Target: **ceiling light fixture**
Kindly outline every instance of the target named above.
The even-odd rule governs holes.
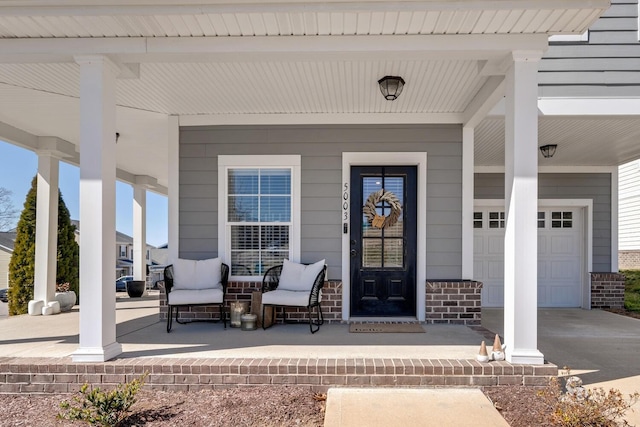
[[[396,76],[386,76],[381,79],[378,82],[381,92],[386,100],[392,101],[398,98],[402,92],[405,82],[402,77]]]
[[[549,144],[547,145],[541,146],[539,147],[542,154],[544,158],[552,158],[555,153],[557,148],[557,144]]]

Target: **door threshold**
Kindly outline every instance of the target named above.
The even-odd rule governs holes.
[[[405,317],[352,317],[347,320],[347,323],[410,323],[420,323],[416,316],[407,316]]]

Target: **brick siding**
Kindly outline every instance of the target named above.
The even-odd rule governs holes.
[[[600,309],[607,308],[624,308],[624,290],[625,278],[622,274],[616,273],[591,273],[591,308],[596,308]]]
[[[475,325],[481,324],[481,297],[482,283],[475,281],[428,281],[426,285],[426,319],[427,323]]]
[[[619,268],[624,270],[625,269],[640,269],[640,250],[630,250],[626,251],[618,251],[619,261]]]
[[[337,281],[326,281],[322,289],[322,298],[321,305],[324,319],[326,323],[340,322],[342,318],[342,289],[341,282]],[[262,282],[229,282],[226,295],[227,313],[228,313],[229,303],[237,301],[245,301],[251,303],[252,296],[253,292],[261,290]],[[181,320],[207,320],[219,318],[219,307],[214,305],[212,306],[197,306],[186,308],[181,307],[179,312]],[[308,321],[308,312],[306,308],[286,307],[286,313],[287,319],[304,321]],[[166,320],[167,312],[166,299],[164,293],[164,287],[160,285],[160,320]],[[279,308],[277,319],[278,322],[282,322],[281,310]]]
[[[195,391],[220,388],[290,384],[306,386],[318,391],[325,391],[330,387],[472,387],[502,385],[524,385],[539,386],[546,385],[551,377],[557,376],[558,370],[554,364],[536,365],[513,365],[507,362],[480,363],[472,359],[364,359],[360,358],[332,359],[209,358],[176,359],[166,358],[124,358],[102,363],[73,363],[70,358],[5,358],[0,358],[0,393],[58,393],[77,392],[84,383],[109,389],[147,373],[145,388],[169,391]]]

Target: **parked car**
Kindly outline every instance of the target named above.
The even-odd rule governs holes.
[[[116,280],[116,291],[118,292],[123,291],[121,292],[126,292],[127,290],[126,283],[134,280],[133,276],[122,276]]]
[[[0,301],[7,303],[8,301],[8,288],[2,288],[4,289],[0,289]]]

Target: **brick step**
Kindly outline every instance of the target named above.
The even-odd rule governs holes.
[[[162,358],[124,358],[102,363],[72,363],[70,358],[0,358],[0,393],[46,393],[77,392],[83,383],[104,387],[110,387],[133,379],[147,372],[146,387],[169,391],[195,391],[206,389],[245,386],[293,384],[307,386],[319,391],[325,391],[330,387],[352,386],[375,387],[473,387],[499,385],[526,385],[535,386],[546,385],[551,377],[557,376],[558,370],[556,365],[513,365],[505,361],[485,363],[464,359],[297,359],[229,358],[178,359]]]

